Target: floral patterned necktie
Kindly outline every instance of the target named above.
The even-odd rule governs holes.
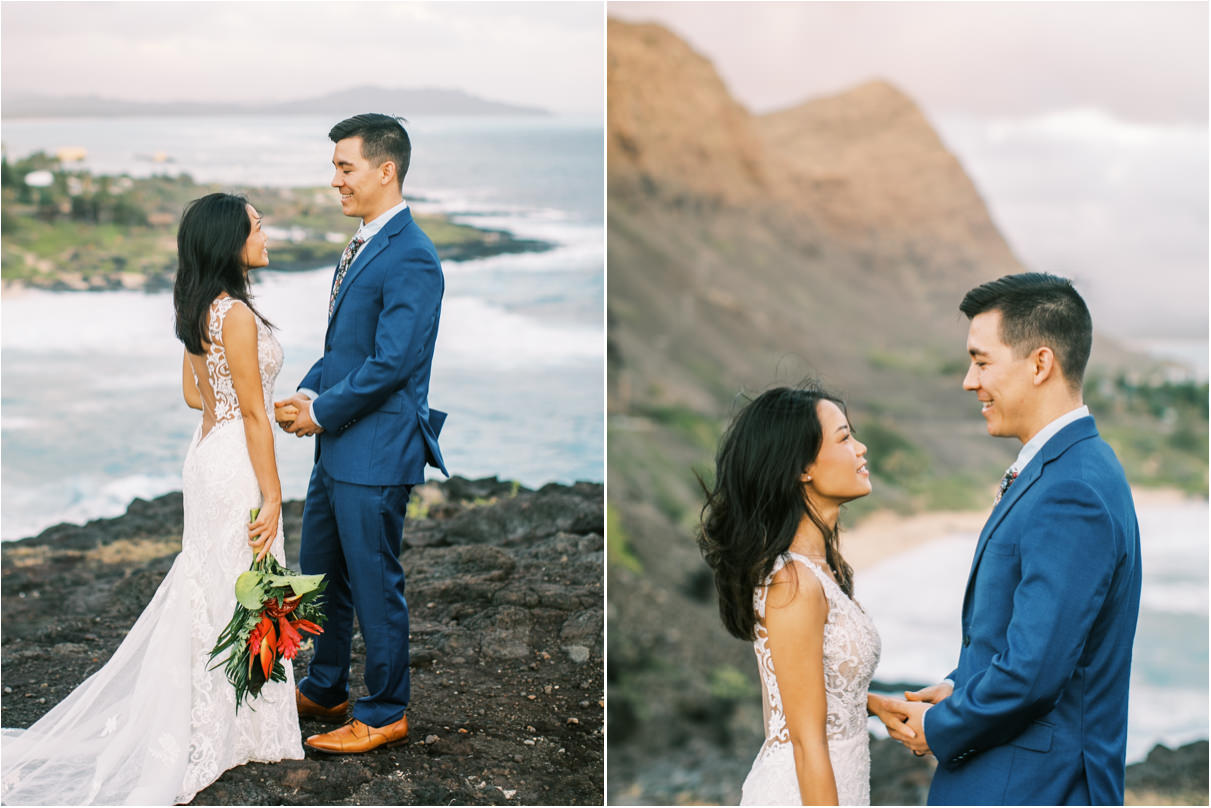
[[[1000,502],[1006,492],[1018,476],[1018,472],[1011,468],[1006,472],[1001,479],[996,497],[995,496],[994,505]]]
[[[346,272],[356,256],[361,247],[366,242],[361,238],[355,236],[346,247],[340,259],[334,280],[329,303],[329,319],[333,313],[335,300]]]

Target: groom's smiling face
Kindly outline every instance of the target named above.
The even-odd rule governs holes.
[[[339,191],[341,208],[344,215],[368,220],[382,212],[387,187],[382,166],[375,166],[363,156],[362,137],[351,137],[340,140],[335,144],[332,162],[335,170],[331,185]]]
[[[1033,421],[1032,415],[1037,406],[1037,389],[1031,356],[1018,358],[1012,347],[1002,341],[1001,330],[1002,316],[1000,310],[990,310],[972,317],[966,346],[972,361],[963,383],[964,389],[976,393],[990,435],[1000,437],[1016,437],[1024,443],[1032,436],[1029,426]]]

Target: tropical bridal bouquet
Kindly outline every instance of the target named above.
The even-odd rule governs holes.
[[[322,634],[326,617],[319,597],[327,585],[324,575],[302,575],[284,567],[269,554],[253,562],[250,569],[240,574],[235,583],[236,605],[231,620],[223,630],[209,656],[210,661],[230,648],[230,655],[210,668],[225,664],[226,677],[235,689],[237,711],[243,701],[255,698],[267,681],[285,681],[286,675],[283,660],[292,660],[303,645],[302,631],[314,635]],[[256,519],[259,508],[251,511],[251,521]]]

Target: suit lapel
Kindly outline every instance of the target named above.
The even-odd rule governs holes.
[[[332,314],[329,320],[329,329],[336,317],[347,291],[360,273],[388,244],[390,239],[404,229],[412,220],[410,208],[406,208],[387,222],[384,226],[359,252],[348,269],[335,299]]]
[[[1050,439],[1019,474],[1000,501],[994,507],[981,532],[974,555],[965,593],[964,610],[970,598],[978,567],[984,551],[993,533],[1014,506],[1036,481],[1041,478],[1047,465],[1080,441],[1098,435],[1093,417],[1083,417],[1066,426]]]

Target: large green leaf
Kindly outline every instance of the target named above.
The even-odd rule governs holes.
[[[255,570],[248,570],[239,575],[235,584],[235,592],[237,600],[241,605],[250,610],[259,610],[265,598],[265,593],[262,573]]]
[[[324,578],[324,574],[308,575],[292,574],[288,575],[264,575],[263,579],[268,587],[289,587],[296,596],[307,594],[320,586]]]

